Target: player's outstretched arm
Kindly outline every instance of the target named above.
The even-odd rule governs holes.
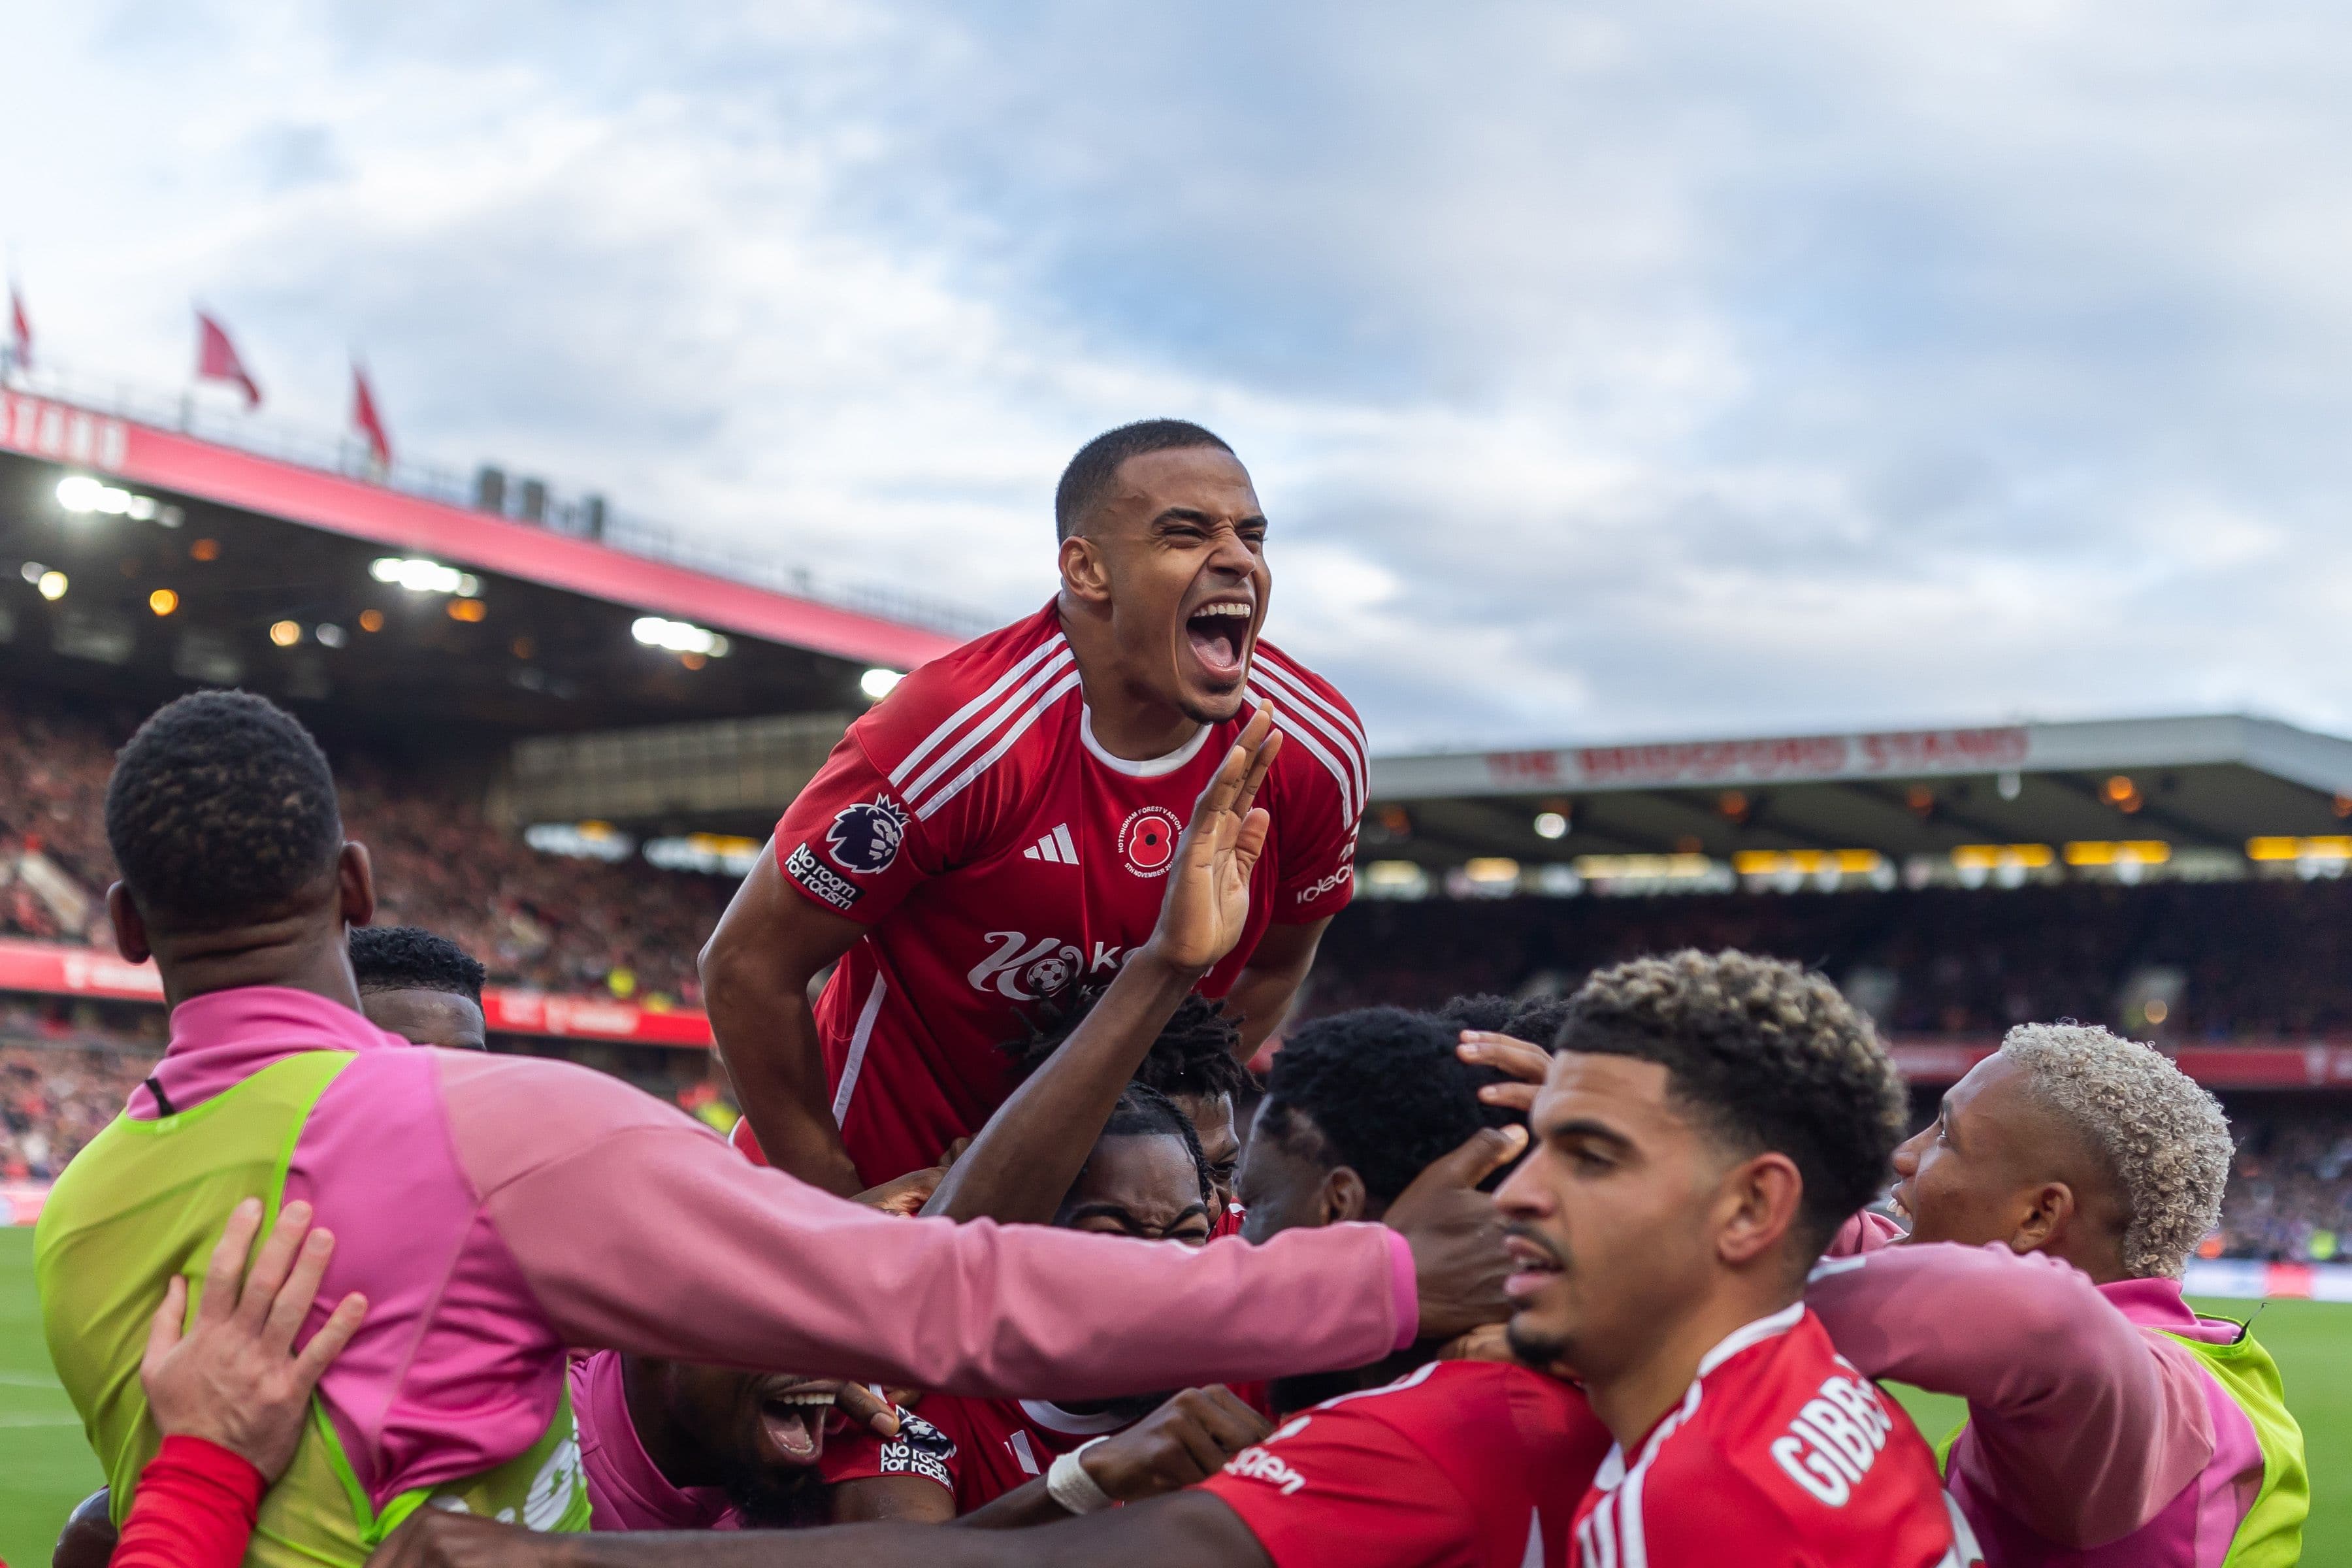
[[[369,1568],[1094,1568],[1113,1561],[1124,1568],[1272,1568],[1268,1555],[1230,1506],[1202,1491],[1190,1491],[1022,1531],[943,1530],[925,1525],[861,1525],[782,1532],[612,1533],[543,1535],[476,1518],[421,1509],[370,1559]]]
[[[1266,837],[1267,816],[1255,799],[1282,744],[1268,708],[1260,709],[1204,789],[1174,853],[1154,934],[1132,954],[1069,1039],[995,1111],[963,1155],[952,1164],[922,1212],[963,1220],[985,1216],[1001,1222],[1047,1223],[1076,1178],[1122,1090],[1183,998],[1239,939],[1248,915],[1250,878]]]
[[[2215,1444],[2200,1373],[2186,1350],[2176,1352],[2131,1323],[2084,1275],[2053,1258],[2011,1253],[2006,1247],[1895,1246],[1820,1265],[1805,1295],[1842,1354],[1869,1376],[1892,1378],[1969,1400],[1974,1440],[2000,1479],[2003,1500],[2038,1533],[2065,1545],[2089,1548],[2123,1537],[2155,1518],[2210,1462]]]
[[[730,903],[700,956],[699,972],[717,1048],[769,1163],[829,1192],[854,1196],[863,1187],[832,1116],[827,1074],[807,988],[815,974],[847,951],[866,929],[854,921],[824,910],[785,887],[771,840]]]

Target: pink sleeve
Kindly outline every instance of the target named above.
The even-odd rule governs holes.
[[[2002,1502],[2036,1531],[2061,1544],[2085,1548],[2119,1538],[2146,1524],[2201,1472],[2214,1452],[2212,1426],[2200,1375],[2187,1352],[2172,1357],[2104,1298],[2087,1277],[2061,1261],[2039,1255],[2018,1256],[1998,1243],[1977,1248],[1939,1244],[1894,1247],[1819,1266],[1805,1297],[1843,1356],[1863,1372],[1968,1399],[1971,1446]]]
[[[1411,1341],[1418,1320],[1403,1239],[1377,1225],[1290,1232],[1261,1247],[1229,1239],[1194,1249],[1036,1226],[898,1217],[820,1192],[780,1172],[751,1166],[707,1128],[615,1079],[561,1062],[496,1057],[444,1068],[445,1091],[457,1149],[493,1223],[548,1317],[570,1343],[753,1368],[842,1375],[971,1395],[1088,1399],[1364,1364]]]
[[[1864,1209],[1853,1215],[1841,1226],[1823,1255],[1828,1258],[1836,1258],[1874,1252],[1901,1240],[1906,1234],[1899,1225],[1886,1216]]]

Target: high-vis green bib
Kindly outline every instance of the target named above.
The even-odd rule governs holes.
[[[237,1202],[259,1195],[274,1223],[296,1143],[317,1100],[352,1059],[348,1052],[310,1052],[283,1058],[191,1110],[146,1122],[120,1116],[73,1160],[58,1180],[36,1227],[35,1267],[48,1350],[108,1477],[116,1524],[127,1515],[140,1470],[161,1446],[137,1373],[150,1319],[173,1272],[189,1279],[191,1321],[210,1254]],[[266,1496],[246,1562],[252,1568],[359,1568],[384,1536],[419,1505],[451,1508],[548,1530],[585,1531],[590,1509],[568,1394],[544,1434],[525,1452],[483,1474],[395,1496],[379,1511],[362,1488],[332,1425],[317,1401],[291,1465]]]

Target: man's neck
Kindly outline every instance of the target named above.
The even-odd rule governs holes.
[[[1149,762],[1181,749],[1202,726],[1179,710],[1139,692],[1120,667],[1108,611],[1075,604],[1066,593],[1059,601],[1061,626],[1073,650],[1094,741],[1113,756],[1131,762]]]
[[[1799,1299],[1795,1291],[1748,1289],[1746,1281],[1728,1281],[1695,1310],[1676,1321],[1643,1352],[1620,1369],[1587,1379],[1585,1386],[1590,1405],[1630,1458],[1659,1421],[1685,1396],[1708,1353],[1738,1330],[1788,1307]]]
[[[1278,1417],[1284,1418],[1331,1398],[1387,1384],[1439,1358],[1443,1341],[1420,1341],[1379,1361],[1358,1368],[1276,1379],[1268,1391]]]
[[[674,1419],[667,1402],[662,1373],[664,1363],[634,1356],[622,1358],[623,1390],[626,1409],[638,1446],[666,1482],[678,1489],[719,1484],[717,1471],[705,1448]]]
[[[360,1001],[341,925],[323,931],[311,922],[268,922],[218,931],[178,935],[157,944],[154,954],[169,1008],[199,995],[226,990],[263,985],[309,992],[357,1012]]]

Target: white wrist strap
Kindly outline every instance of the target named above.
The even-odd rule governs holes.
[[[1056,1503],[1073,1515],[1089,1514],[1113,1506],[1115,1500],[1106,1493],[1080,1462],[1081,1457],[1088,1449],[1106,1439],[1098,1436],[1054,1459],[1045,1476],[1048,1494]]]

